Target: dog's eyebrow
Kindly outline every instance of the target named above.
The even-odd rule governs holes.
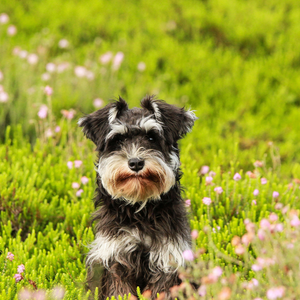
[[[110,124],[110,128],[112,129],[108,134],[105,139],[105,141],[106,141],[114,136],[118,134],[124,134],[128,133],[128,127],[123,123],[119,121],[120,122],[116,123]]]
[[[150,116],[143,118],[139,121],[139,124],[140,128],[146,131],[146,133],[151,130],[155,130],[159,132],[159,134],[162,134],[163,131],[162,124],[151,117],[154,115],[150,115]]]

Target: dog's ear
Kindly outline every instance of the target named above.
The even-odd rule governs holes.
[[[189,132],[193,126],[196,119],[199,119],[195,115],[193,111],[187,110],[183,108],[179,108],[175,106],[166,103],[162,100],[158,100],[153,96],[146,96],[141,102],[141,106],[149,111],[153,113],[157,121],[163,125],[165,133],[170,138],[175,142]]]
[[[128,106],[125,100],[119,97],[118,101],[116,101],[107,105],[103,108],[83,117],[78,121],[78,125],[83,128],[82,130],[86,137],[93,141],[97,147],[97,150],[101,150],[104,147],[105,139],[110,130],[110,125],[121,115],[122,111],[127,110]]]

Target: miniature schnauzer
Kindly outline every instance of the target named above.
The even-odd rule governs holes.
[[[190,131],[197,118],[193,112],[168,104],[161,100],[157,100],[152,96],[146,96],[141,102],[141,108],[129,109],[127,103],[122,98],[89,115],[80,119],[78,123],[83,129],[84,134],[96,144],[99,157],[96,164],[97,178],[97,186],[94,202],[97,209],[94,216],[96,234],[86,261],[88,276],[88,287],[93,293],[98,286],[99,299],[105,299],[109,297],[128,294],[137,295],[137,286],[142,291],[151,290],[153,300],[157,297],[157,293],[165,292],[167,298],[171,298],[169,288],[180,283],[177,271],[179,267],[184,265],[183,251],[191,248],[190,231],[184,202],[181,196],[180,180],[181,176],[178,144],[178,140]]]

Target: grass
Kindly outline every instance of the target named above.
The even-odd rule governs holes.
[[[298,271],[298,227],[290,224],[299,210],[300,146],[298,139],[300,110],[299,78],[299,24],[300,6],[297,0],[277,1],[230,1],[220,0],[198,1],[166,1],[159,4],[142,1],[128,1],[122,5],[117,1],[75,1],[22,1],[11,0],[0,2],[0,13],[7,13],[10,19],[8,23],[0,25],[0,69],[3,78],[0,82],[0,94],[7,93],[9,100],[0,102],[0,209],[0,287],[1,299],[17,299],[18,292],[24,287],[44,289],[51,298],[51,290],[62,285],[66,290],[65,299],[84,299],[88,297],[84,288],[85,271],[84,260],[88,244],[94,238],[89,215],[93,210],[94,177],[93,164],[95,157],[91,143],[84,140],[75,122],[79,117],[94,110],[93,99],[100,98],[107,104],[109,99],[120,95],[127,99],[131,107],[136,106],[145,94],[155,94],[169,103],[194,108],[199,119],[193,130],[181,143],[184,197],[192,201],[189,207],[191,228],[199,231],[199,235],[194,241],[196,249],[201,252],[194,263],[182,272],[184,279],[200,282],[217,266],[223,267],[223,275],[215,282],[205,282],[207,298],[225,299],[220,294],[223,288],[230,287],[231,299],[269,298],[267,292],[270,287],[285,286],[285,299],[296,299],[300,292],[297,287]],[[279,221],[270,221],[272,226],[283,223],[284,233],[268,229],[264,244],[258,237],[261,219],[269,218],[271,211],[278,215]],[[277,249],[281,260],[257,273],[250,269],[258,257],[274,257]],[[109,51],[124,53],[124,59],[119,67],[114,69],[112,61],[104,65],[98,58]],[[246,247],[245,243],[231,244],[232,238],[253,233],[250,246]],[[211,184],[206,184],[206,175],[199,171],[204,164],[216,173]],[[17,284],[13,277],[19,264],[25,264],[25,278]],[[68,169],[67,161],[83,160],[81,168]],[[37,115],[43,104],[48,108],[48,118],[42,119]],[[84,77],[75,76],[75,67],[84,66],[87,71]],[[37,55],[38,61],[33,64],[29,56],[22,58],[23,50]],[[79,198],[72,186],[72,182],[79,182],[83,192]],[[68,119],[61,110],[75,110],[75,118]],[[247,285],[254,278],[260,281],[259,287],[249,289]],[[245,218],[255,225],[255,231],[246,231]],[[9,37],[7,30],[14,23],[18,34]],[[47,97],[44,92],[46,84],[53,88],[53,96]],[[173,292],[190,294],[188,284]],[[68,39],[68,48],[58,47],[60,39]],[[206,206],[202,201],[204,197],[212,198],[212,205]],[[12,262],[5,258],[10,251],[16,256]],[[219,185],[224,189],[219,196],[213,189]],[[236,248],[241,246],[245,250],[242,255],[236,254]],[[55,63],[56,71],[50,72],[48,63]],[[85,185],[80,182],[82,175],[90,179]],[[233,180],[234,173],[240,173],[242,180]],[[145,70],[137,69],[140,62],[145,62]],[[262,162],[261,168],[253,165],[257,160]],[[278,198],[272,197],[275,190],[280,194]],[[257,197],[252,194],[255,189],[260,190]],[[267,184],[260,184],[263,177],[267,179]],[[246,175],[247,170],[254,173],[250,176]],[[286,246],[293,243],[293,250]],[[54,132],[58,125],[61,131]]]

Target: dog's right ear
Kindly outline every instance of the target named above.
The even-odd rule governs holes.
[[[107,105],[103,108],[83,117],[79,119],[78,123],[79,127],[83,127],[82,131],[88,139],[92,140],[97,147],[97,151],[103,149],[105,145],[105,139],[110,130],[110,126],[120,115],[123,110],[127,110],[128,106],[125,100],[119,97],[118,101],[116,101]]]

